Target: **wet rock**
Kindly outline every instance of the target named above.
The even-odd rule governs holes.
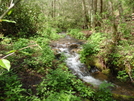
[[[80,49],[73,49],[69,51],[72,53],[70,54],[74,53],[78,53],[82,50]]]
[[[55,58],[59,60],[61,56],[60,49],[56,48],[53,48],[52,51],[54,52]]]
[[[82,45],[86,43],[83,41],[79,41],[81,42],[77,42],[77,44]]]
[[[92,73],[92,76],[97,79],[104,81],[104,80],[108,80],[108,76],[107,76],[100,72],[94,72],[96,73]]]
[[[54,52],[54,56],[55,55],[59,54],[60,50],[58,48],[55,48],[51,50]]]
[[[57,45],[57,43],[53,42],[51,42],[50,45],[52,47],[56,47]]]
[[[106,65],[105,65],[103,60],[97,56],[89,56],[91,57],[87,57],[86,60],[86,64],[87,66],[96,67],[100,70],[105,70],[106,69]]]
[[[60,52],[59,54],[56,54],[55,56],[57,60],[59,60],[61,56]]]
[[[78,48],[80,46],[77,44],[72,44],[68,46],[69,51],[75,52]]]
[[[67,47],[70,49],[78,48],[80,46],[77,44],[72,44]]]

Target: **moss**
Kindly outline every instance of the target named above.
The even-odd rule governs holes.
[[[118,101],[134,101],[134,96],[130,96],[118,94],[113,93],[114,100],[115,99]]]
[[[106,69],[101,71],[103,72],[101,73],[108,75],[109,75],[110,71],[110,69]]]
[[[102,64],[103,63],[100,63],[99,59],[95,59],[94,62],[95,62],[95,66],[99,69],[103,70],[104,68]]]
[[[105,69],[104,68],[102,63],[101,63],[99,58],[94,56],[89,57],[91,58],[87,58],[86,63],[86,65],[90,67],[90,66],[94,66],[101,70]]]

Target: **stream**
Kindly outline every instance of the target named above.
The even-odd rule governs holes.
[[[107,78],[105,75],[101,74],[96,74],[89,72],[89,71],[85,65],[86,64],[81,63],[80,60],[80,55],[76,52],[78,51],[82,48],[82,44],[86,43],[84,41],[75,39],[67,35],[66,36],[65,38],[62,38],[56,41],[53,41],[50,45],[55,52],[56,50],[56,54],[60,54],[63,53],[66,57],[66,61],[65,59],[66,64],[70,70],[71,70],[73,74],[77,76],[85,82],[86,82],[98,87],[101,83],[105,81],[108,82],[109,82],[115,85],[115,87],[111,89],[113,93],[121,95],[134,96],[134,91],[132,90],[134,87],[133,85],[129,84],[123,84],[123,83],[116,80],[111,80],[111,78]],[[67,33],[58,33],[61,35],[65,35]],[[92,70],[95,71],[97,70]]]

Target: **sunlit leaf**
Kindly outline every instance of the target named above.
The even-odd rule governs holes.
[[[15,23],[17,22],[5,19],[2,19],[2,21],[13,23]]]
[[[6,59],[0,59],[0,66],[8,70],[8,72],[11,66],[10,63],[11,62]]]
[[[13,11],[12,8],[8,13],[9,16]]]
[[[16,52],[16,50],[12,50],[6,53],[9,54],[15,52]]]

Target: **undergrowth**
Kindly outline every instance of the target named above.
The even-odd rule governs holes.
[[[79,32],[82,30],[78,29],[69,29],[67,32],[67,34],[77,39],[86,39],[86,38],[82,32]]]

